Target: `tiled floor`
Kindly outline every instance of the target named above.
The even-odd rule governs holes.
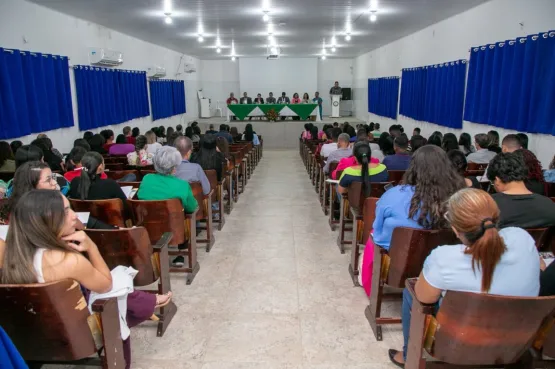
[[[182,275],[172,275],[172,286],[178,311],[164,337],[157,339],[154,325],[146,323],[132,330],[133,369],[173,368],[204,369],[340,369],[394,368],[387,359],[387,348],[401,348],[402,337],[400,326],[385,327],[383,342],[377,342],[364,316],[367,298],[362,289],[354,287],[348,274],[349,252],[342,256],[335,243],[337,232],[331,232],[297,151],[266,151],[222,231],[215,232],[216,243],[209,254],[199,248],[201,270],[191,286],[187,286]],[[399,312],[399,305],[388,306],[384,309]]]

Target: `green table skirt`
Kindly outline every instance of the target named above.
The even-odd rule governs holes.
[[[238,119],[242,120],[250,114],[254,109],[259,108],[266,115],[272,108],[279,114],[283,108],[287,107],[303,120],[307,119],[311,114],[318,106],[318,104],[229,104],[228,108]]]

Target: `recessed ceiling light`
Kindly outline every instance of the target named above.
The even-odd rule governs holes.
[[[235,61],[236,59],[235,55],[234,57],[233,55],[231,58],[232,61]]]
[[[270,51],[271,51],[271,54],[277,54],[277,48],[276,47],[272,47]]]
[[[351,35],[349,33],[345,36],[345,40],[347,41],[350,41],[351,39]]]
[[[173,21],[171,17],[172,16],[167,15],[164,20],[165,22],[165,24],[169,25],[173,23]]]
[[[321,58],[322,60],[326,60],[326,56],[324,54]]]
[[[221,48],[218,47],[216,50],[217,53],[221,53]]]
[[[163,9],[165,14],[172,13],[172,0],[164,0],[163,5]]]
[[[204,39],[202,35],[199,35],[197,40],[198,40],[199,43],[201,43],[205,40]]]
[[[331,50],[332,52],[336,52],[336,47],[332,47]]]
[[[268,22],[270,19],[270,18],[267,12],[264,12],[263,18],[262,18],[264,22]]]
[[[377,15],[375,11],[373,11],[370,16],[369,18],[371,22],[376,22],[377,20]]]

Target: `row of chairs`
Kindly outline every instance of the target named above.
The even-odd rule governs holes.
[[[128,200],[130,219],[125,218],[125,208],[119,199],[106,206],[97,201],[85,202],[71,200],[71,205],[78,211],[83,210],[111,223],[116,219],[123,228],[111,230],[85,230],[96,244],[110,269],[119,265],[130,266],[139,271],[134,281],[135,287],[148,286],[158,281],[157,288],[147,292],[164,294],[171,290],[170,272],[188,272],[187,283],[191,283],[200,268],[196,255],[196,223],[199,213],[204,213],[207,220],[211,219],[211,197],[218,191],[223,199],[223,186],[227,186],[228,196],[232,203],[237,201],[262,156],[262,146],[254,146],[250,143],[238,143],[231,146],[230,164],[226,169],[225,178],[213,188],[219,189],[203,197],[200,184],[192,184],[194,194],[200,206],[192,213],[185,213],[179,199],[152,201]],[[92,307],[93,315],[89,314],[88,308],[78,283],[66,280],[52,283],[25,285],[0,285],[0,324],[8,334],[24,358],[30,365],[51,364],[95,365],[108,369],[117,369],[125,366],[116,299],[97,300]],[[173,302],[160,309],[158,315],[157,336],[162,336],[176,313],[177,308]],[[186,268],[170,268],[170,257],[185,256],[188,264]],[[149,173],[149,168],[126,168],[123,170],[136,170],[137,180]],[[114,178],[125,173],[110,170],[108,175]],[[207,172],[212,186],[216,173]],[[187,249],[181,250],[174,246],[187,244]],[[231,213],[232,205],[224,210]],[[225,206],[220,201],[220,210]],[[208,242],[207,252],[212,246]],[[224,211],[220,213],[222,220]]]
[[[377,340],[382,340],[382,326],[386,324],[401,324],[401,316],[382,316],[382,303],[386,300],[402,301],[402,288],[406,287],[413,296],[410,342],[406,368],[421,368],[427,365],[450,365],[497,366],[505,364],[520,363],[523,356],[529,349],[536,366],[552,366],[553,362],[543,360],[542,354],[555,354],[555,330],[550,329],[555,317],[555,298],[532,298],[528,299],[475,294],[449,291],[443,299],[441,313],[435,316],[432,306],[419,303],[414,294],[415,279],[420,275],[425,259],[433,249],[441,245],[461,243],[451,230],[422,230],[400,227],[394,230],[389,251],[375,245],[373,250],[365,250],[374,253],[374,262],[372,270],[372,287],[365,315]],[[326,183],[327,178],[322,171],[324,159],[314,155],[318,142],[313,141],[301,142],[299,149],[301,158],[320,197],[324,212],[330,215],[329,223],[333,230],[339,224],[338,246],[343,254],[345,245],[351,243],[351,254],[349,272],[355,286],[359,286],[358,280],[361,252],[370,235],[375,217],[376,205],[387,184],[373,183],[370,197],[364,197],[360,183],[353,183],[346,194],[341,197],[340,218],[334,225],[331,219],[335,191],[333,183]],[[528,229],[540,250],[554,250],[554,229]],[[485,165],[475,165],[467,175],[483,175]],[[391,185],[398,184],[404,173],[390,173]],[[352,230],[352,240],[347,241],[344,234]],[[427,362],[425,352],[434,359],[434,363]],[[506,337],[517,337],[510,340]],[[350,221],[353,227],[348,227]]]

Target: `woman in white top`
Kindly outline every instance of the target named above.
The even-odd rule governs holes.
[[[149,153],[153,155],[155,155],[159,148],[163,147],[162,146],[161,144],[157,142],[157,138],[155,133],[151,130],[150,130],[145,133],[145,136],[147,140],[147,146],[146,150],[148,154]]]
[[[457,192],[449,199],[445,217],[453,230],[463,244],[441,246],[433,250],[426,260],[415,287],[416,296],[420,302],[427,304],[437,303],[446,290],[480,293],[488,293],[507,296],[536,297],[539,292],[540,260],[535,241],[524,229],[511,227],[498,230],[500,212],[495,202],[489,194],[479,189],[466,188]],[[389,359],[398,366],[404,367],[409,337],[412,297],[405,288],[403,295],[402,319],[404,342],[403,351],[389,349]]]
[[[127,154],[128,164],[131,165],[140,166],[153,165],[153,160],[154,154],[148,152],[147,149],[148,149],[147,138],[143,135],[136,136],[135,151],[131,152]]]
[[[86,290],[98,293],[106,293],[112,289],[112,276],[95,243],[82,231],[76,231],[75,228],[78,218],[70,207],[67,199],[59,191],[45,190],[32,190],[21,197],[10,214],[10,225],[5,243],[0,241],[0,265],[2,269],[0,276],[0,284],[26,284],[54,282],[66,279],[73,279],[82,285]],[[151,317],[156,308],[167,305],[171,299],[171,293],[164,295],[154,295],[141,291],[136,291],[128,295],[127,323],[130,328]],[[128,368],[130,364],[130,339],[124,340],[124,354]],[[87,253],[86,257],[81,253]]]

